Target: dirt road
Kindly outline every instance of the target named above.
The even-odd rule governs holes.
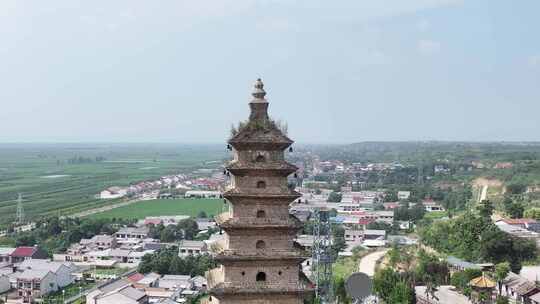
[[[375,273],[375,268],[377,263],[380,259],[384,257],[384,256],[388,250],[389,249],[385,249],[383,250],[374,252],[367,255],[362,258],[359,264],[359,272],[362,272],[367,274],[368,276],[373,277]]]

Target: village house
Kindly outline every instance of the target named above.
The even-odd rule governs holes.
[[[422,201],[422,205],[423,205],[426,212],[445,211],[444,207],[438,203],[430,199]]]
[[[368,214],[372,214],[376,221],[378,222],[382,222],[390,224],[392,224],[394,219],[394,212],[392,211],[371,211],[373,212],[368,212]]]
[[[0,274],[0,294],[2,294],[10,290],[11,289],[11,285],[10,280],[8,275],[4,274]]]
[[[397,195],[399,201],[405,200],[408,200],[410,198],[411,192],[409,191],[399,191],[398,190]]]
[[[384,209],[387,210],[393,210],[400,207],[400,206],[399,202],[385,202],[387,203],[383,203]]]
[[[83,246],[84,246],[89,250],[103,250],[107,249],[116,248],[117,246],[117,242],[115,237],[107,235],[97,235],[89,239],[83,239],[78,243]]]
[[[512,226],[517,227],[524,229],[526,229],[532,231],[538,230],[537,227],[538,222],[536,220],[532,219],[521,218],[519,219],[510,219],[504,218],[500,220],[500,221]]]
[[[509,297],[512,300],[518,303],[531,303],[531,297],[538,300],[540,294],[540,290],[535,283],[524,278],[517,274],[510,272],[507,277],[503,281],[502,290],[502,294]]]
[[[128,192],[128,189],[115,186],[113,186],[101,191],[99,197],[102,199],[111,199],[120,198],[126,196]]]
[[[29,303],[33,302],[33,299],[40,298],[45,295],[51,292],[57,291],[59,288],[56,282],[56,277],[52,272],[45,270],[28,270],[21,273],[17,274],[16,278],[17,294],[22,298],[24,303]]]
[[[378,240],[385,239],[386,235],[386,231],[384,230],[375,230],[369,229],[363,231],[364,235],[363,238],[366,240]]]
[[[346,242],[348,243],[352,243],[363,242],[364,232],[363,230],[355,229],[345,229],[344,236]]]
[[[497,169],[509,169],[513,168],[513,164],[510,162],[499,162],[495,164],[494,168]]]
[[[144,239],[148,237],[149,229],[146,227],[125,227],[118,229],[120,230],[113,235],[118,239]]]
[[[213,219],[205,218],[197,218],[195,220],[197,224],[198,229],[201,230],[207,230],[211,228],[215,228],[217,226],[215,221],[211,220]]]
[[[71,263],[67,262],[58,262],[46,260],[25,260],[16,268],[17,272],[23,272],[34,270],[46,271],[52,273],[55,279],[56,285],[60,288],[64,287],[73,283],[74,279],[73,273],[76,269],[75,265]]]
[[[202,241],[185,240],[181,240],[178,246],[179,250],[179,257],[183,257],[191,255],[199,255],[207,252],[208,251],[206,243]]]
[[[7,263],[11,263],[11,254],[14,252],[16,248],[4,247],[0,247],[0,264]]]
[[[33,259],[47,259],[48,257],[47,253],[38,247],[36,246],[32,246],[34,247],[17,247],[10,255],[11,264],[12,263],[20,263],[26,260]]]
[[[116,304],[120,303],[125,304],[144,304],[148,303],[148,297],[145,292],[134,288],[130,286],[125,286],[118,289],[105,293],[97,295],[93,300],[94,300],[93,304]]]
[[[221,192],[217,191],[213,191],[195,190],[186,191],[185,195],[185,198],[220,198],[221,196]]]
[[[177,215],[173,216],[157,216],[147,217],[143,220],[140,221],[136,224],[139,226],[147,226],[152,225],[156,226],[161,224],[165,226],[173,225],[177,225],[180,221],[190,218],[189,216],[185,215]]]

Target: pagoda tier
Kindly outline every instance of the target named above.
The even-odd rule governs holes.
[[[273,203],[280,204],[289,204],[303,195],[291,189],[282,192],[274,193],[265,193],[263,197],[255,191],[246,190],[242,190],[237,188],[233,188],[228,190],[223,193],[223,197],[234,203],[237,199],[241,198],[250,199],[269,200],[273,200]]]
[[[244,218],[238,217],[234,217],[231,212],[224,212],[215,217],[216,222],[219,226],[221,228],[225,230],[244,229],[272,229],[293,230],[297,230],[302,229],[303,225],[296,217],[292,215],[274,218],[254,218],[248,217]]]
[[[230,203],[229,211],[216,216],[216,222],[224,233],[220,240],[211,245],[210,249],[221,266],[207,273],[210,300],[212,304],[265,304],[269,303],[290,304],[301,304],[305,296],[313,292],[313,286],[301,271],[300,263],[311,255],[295,243],[296,234],[302,227],[302,223],[295,217],[289,214],[289,204],[301,196],[289,183],[288,176],[299,169],[285,160],[284,151],[294,142],[283,133],[284,129],[269,118],[267,113],[268,103],[265,98],[262,81],[257,80],[253,94],[254,99],[250,103],[251,112],[249,120],[241,124],[228,142],[234,153],[234,159],[226,166],[226,170],[232,175],[230,187],[222,194]]]
[[[296,273],[293,278],[280,278],[274,283],[269,284],[268,282],[263,283],[259,282],[244,282],[240,284],[227,281],[224,267],[222,266],[211,270],[207,272],[208,287],[210,291],[210,294],[219,297],[225,295],[247,295],[252,294],[256,295],[269,294],[278,294],[282,295],[291,294],[298,295],[313,292],[314,290],[314,284],[300,272]],[[246,276],[250,274],[244,272],[243,276]]]
[[[236,176],[245,176],[247,175],[255,177],[256,176],[282,176],[286,177],[291,174],[297,171],[298,167],[286,162],[266,163],[253,163],[249,164],[243,163],[237,161],[233,161],[225,168],[230,172]]]

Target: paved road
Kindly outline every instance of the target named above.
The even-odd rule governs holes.
[[[374,252],[367,255],[362,258],[359,264],[359,271],[367,274],[368,276],[373,277],[373,276],[375,272],[376,263],[385,255],[388,250],[389,249],[385,249],[383,250]]]

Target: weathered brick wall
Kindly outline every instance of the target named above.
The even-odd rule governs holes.
[[[266,230],[268,231],[250,231],[250,233],[238,234],[226,234],[226,243],[229,249],[233,250],[239,254],[245,254],[249,255],[256,254],[261,250],[256,249],[256,243],[260,240],[265,241],[265,251],[276,250],[293,250],[293,235],[288,235],[278,234],[272,231]]]
[[[289,216],[289,210],[288,205],[283,204],[279,205],[264,204],[260,202],[255,204],[251,203],[244,204],[242,203],[237,203],[231,206],[232,214],[234,217],[242,219],[243,218],[251,220],[257,220],[257,212],[260,210],[264,211],[265,217],[260,219],[261,223],[267,222],[272,220],[272,219],[276,220],[281,221],[287,220]]]
[[[266,194],[276,194],[287,193],[288,189],[287,178],[283,177],[275,176],[261,176],[257,177],[247,176],[234,176],[234,186],[240,191],[244,193],[248,193],[259,194],[263,195]],[[257,188],[257,184],[261,181],[265,183],[265,188]]]
[[[237,160],[243,163],[249,163],[256,162],[258,156],[264,156],[264,162],[276,162],[284,160],[284,151],[272,151],[250,150],[245,150],[243,151],[235,151],[234,160]]]
[[[270,285],[277,288],[285,288],[290,287],[290,284],[296,284],[298,281],[298,269],[291,266],[281,265],[272,266],[264,265],[260,265],[256,267],[250,266],[243,267],[241,266],[231,266],[233,265],[225,267],[225,282],[232,282],[236,286],[242,286],[255,288],[259,285],[269,286]],[[266,274],[266,282],[256,282],[257,273],[262,273]]]

